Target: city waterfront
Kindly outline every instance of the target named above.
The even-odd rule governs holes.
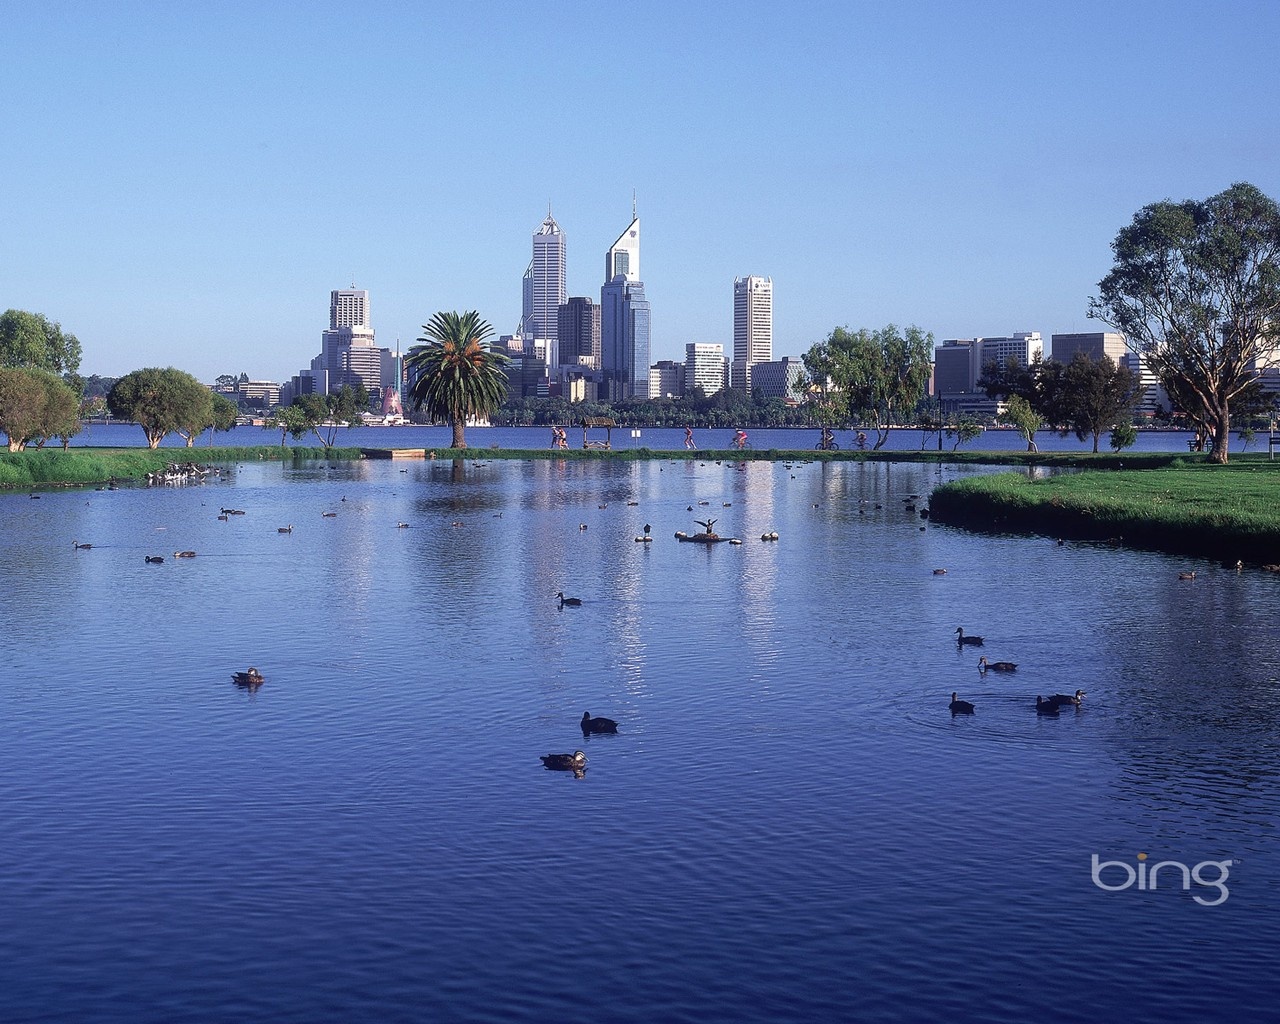
[[[12,629],[0,677],[0,882],[0,1016],[9,1021],[541,1021],[567,1015],[614,1021],[1100,1021],[1199,1022],[1260,1019],[1270,1012],[1276,922],[1280,659],[1275,576],[1102,545],[970,534],[921,521],[918,496],[975,468],[911,464],[485,461],[484,446],[546,447],[546,429],[468,431],[473,456],[461,461],[247,463],[208,486],[0,494],[1,608]],[[447,428],[360,428],[339,444],[443,448]],[[742,545],[680,545],[672,535],[699,519]],[[1165,868],[1158,888],[1123,884],[1140,856],[1189,866]],[[544,770],[538,756],[581,749],[589,758],[584,776]],[[1035,696],[1087,690],[1081,707],[1037,716]],[[582,711],[618,719],[619,735],[582,737]],[[643,431],[635,446],[683,447],[683,430]],[[118,446],[128,427],[91,428],[77,442]],[[1142,435],[1139,450],[1185,450],[1184,435]],[[979,675],[978,654],[1018,663],[1016,673]],[[230,674],[255,665],[266,682],[237,688]],[[972,717],[947,712],[952,691],[977,705]],[[794,447],[817,431],[778,432],[776,447]],[[955,628],[987,637],[981,649],[956,645]],[[227,444],[270,434],[238,427]]]
[[[450,445],[450,428],[442,426],[424,426],[339,428],[335,444],[345,447],[443,449]],[[481,455],[486,448],[551,449],[551,427],[467,427],[467,444]],[[645,448],[663,452],[685,449],[684,428],[616,427],[609,434],[613,449],[622,451]],[[71,441],[73,447],[141,447],[147,445],[143,430],[133,423],[91,423]],[[747,442],[753,450],[812,451],[821,436],[819,428],[749,429]],[[240,425],[229,431],[203,434],[191,452],[195,458],[208,448],[278,444],[281,431]],[[1186,452],[1193,433],[1179,430],[1141,430],[1132,451]],[[959,451],[1026,451],[1026,440],[1014,429],[987,429],[976,439],[960,446]],[[918,429],[897,428],[890,431],[884,450],[895,451],[939,450],[937,433],[925,435]],[[1080,442],[1073,434],[1063,437],[1049,430],[1036,433],[1036,442],[1041,451],[1090,452],[1092,441]],[[730,449],[735,433],[734,428],[696,428],[693,439],[700,449]],[[842,451],[857,450],[857,430],[837,430],[834,436]],[[579,424],[566,424],[567,443],[570,448],[582,448],[583,432]],[[299,440],[288,437],[287,446],[320,447],[320,442],[312,433]],[[163,448],[185,448],[183,437],[173,433],[164,440]],[[1266,450],[1265,431],[1247,450]],[[590,440],[603,440],[607,433],[598,427],[587,432]],[[953,450],[955,437],[942,436],[943,451]],[[866,450],[872,450],[875,435],[866,430]],[[1232,451],[1242,451],[1243,443],[1233,438]],[[1105,434],[1099,451],[1110,452]]]

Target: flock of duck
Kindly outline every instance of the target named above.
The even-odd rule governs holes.
[[[584,776],[588,758],[580,748],[572,753],[555,753],[539,756],[546,769],[557,771],[572,771],[577,779]],[[618,734],[618,724],[615,720],[605,717],[594,717],[588,712],[584,712],[580,725],[583,736],[607,734]]]
[[[1058,716],[1063,707],[1072,706],[1079,707],[1087,691],[1078,688],[1073,695],[1057,694],[1046,697],[1037,694],[1034,707],[1037,713],[1043,716]],[[989,671],[1001,673],[1014,673],[1017,669],[1017,663],[1002,661],[990,661],[986,656],[980,656],[978,663],[979,672],[984,675]],[[959,699],[957,690],[952,693],[949,708],[952,715],[970,715],[975,713],[975,705],[971,702]],[[962,649],[967,646],[978,647],[983,646],[985,641],[984,637],[970,634],[966,635],[962,627],[957,627],[955,632],[957,647]]]

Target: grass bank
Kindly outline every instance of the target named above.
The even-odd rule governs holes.
[[[171,463],[196,462],[204,464],[263,460],[358,459],[361,453],[355,448],[332,449],[284,448],[277,446],[258,446],[241,448],[172,448],[153,450],[142,448],[112,449],[83,448],[30,450],[16,453],[0,451],[0,488],[17,489],[100,484],[112,481],[141,480],[149,473],[162,470]]]
[[[1254,564],[1280,564],[1280,463],[1245,457],[1225,467],[1187,461],[1165,467],[1077,473],[1036,479],[1014,472],[955,481],[934,490],[929,503],[931,519],[978,530],[1027,532],[1077,539],[1104,540],[1130,546]]]

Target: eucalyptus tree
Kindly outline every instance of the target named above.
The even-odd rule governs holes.
[[[1259,363],[1267,360],[1280,340],[1280,206],[1250,183],[1239,183],[1205,200],[1163,201],[1145,206],[1111,244],[1116,261],[1089,305],[1089,315],[1124,332],[1130,345],[1143,354],[1168,391],[1180,395],[1191,418],[1210,425],[1213,439],[1212,461],[1227,463],[1232,405],[1255,377]]]
[[[6,434],[8,451],[15,452],[24,450],[34,441],[39,448],[51,437],[69,438],[79,431],[78,398],[75,392],[56,375],[46,370],[27,367],[0,367],[0,431]]]
[[[114,417],[138,423],[146,435],[149,448],[155,449],[169,433],[190,431],[197,422],[205,423],[212,422],[212,398],[210,390],[188,373],[172,368],[144,368],[127,374],[116,381],[107,396],[107,406]]]
[[[42,314],[10,309],[0,315],[0,365],[43,369],[58,375],[75,374],[78,370],[82,354],[80,343],[74,334],[64,333],[59,323],[50,321]]]
[[[870,427],[877,435],[874,450],[880,449],[887,441],[890,428],[902,414],[913,409],[925,395],[932,366],[933,336],[912,325],[902,332],[893,324],[880,330],[851,332],[846,328],[836,328],[826,340],[812,347],[802,358],[807,371],[831,407],[843,406],[850,418]]]
[[[488,418],[500,406],[507,392],[506,356],[492,351],[487,344],[493,328],[474,311],[464,313],[440,311],[423,328],[424,334],[406,355],[405,364],[412,376],[409,397],[413,410],[424,412],[434,420],[446,420],[452,428],[452,448],[466,448],[465,427],[468,418]]]

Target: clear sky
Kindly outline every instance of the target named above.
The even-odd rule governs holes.
[[[682,358],[686,341],[732,342],[732,279],[752,273],[774,278],[774,355],[798,355],[836,326],[917,325],[943,338],[1101,329],[1084,316],[1088,298],[1111,264],[1110,241],[1145,203],[1206,197],[1242,180],[1280,198],[1280,117],[1276,78],[1280,7],[1274,0],[1114,2],[646,2],[160,3],[0,0],[0,94],[7,136],[0,158],[0,307],[41,311],[81,338],[84,374],[118,375],[146,365],[176,366],[209,381],[222,372],[283,381],[317,355],[332,288],[367,287],[379,345],[412,344],[434,311],[476,309],[502,334],[515,329],[532,236],[550,205],[567,238],[569,293],[599,297],[605,249],[629,222],[634,189],[642,222],[642,271],[653,312],[653,358]]]

